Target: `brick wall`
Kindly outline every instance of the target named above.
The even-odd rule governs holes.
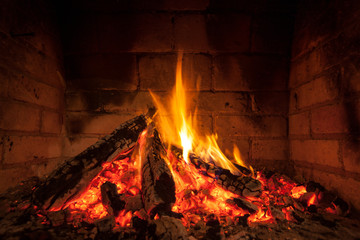
[[[221,147],[232,149],[234,143],[238,145],[244,158],[254,165],[265,165],[288,171],[288,151],[287,136],[288,90],[287,86],[292,24],[292,6],[286,1],[233,1],[202,0],[198,1],[108,1],[71,1],[58,7],[62,9],[63,33],[67,85],[66,98],[66,134],[65,155],[72,156],[78,153],[94,142],[101,136],[110,132],[120,123],[138,114],[145,112],[152,103],[148,88],[165,98],[174,85],[177,54],[179,50],[184,50],[183,75],[188,82],[190,91],[195,89],[195,80],[201,79],[199,98],[192,101],[192,106],[197,106],[199,110],[198,115],[202,129],[206,132],[218,132]]]
[[[358,195],[360,188],[360,97],[360,6],[359,1],[312,1],[299,1],[298,12],[295,25],[289,85],[290,91],[289,116],[289,133],[291,158],[298,173],[308,178],[319,182],[329,189],[336,191],[345,199],[350,200],[355,207],[360,209],[360,201]]]
[[[50,171],[61,160],[62,148],[62,141],[61,137],[65,83],[62,79],[61,58],[58,39],[56,29],[52,24],[50,9],[43,1],[5,0],[0,3],[0,139],[0,191],[19,183],[19,181],[34,175],[42,176]]]

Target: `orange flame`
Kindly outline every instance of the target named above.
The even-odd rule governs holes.
[[[218,145],[216,134],[204,135],[200,134],[197,128],[197,122],[196,115],[197,109],[195,108],[193,112],[189,111],[187,101],[186,86],[182,78],[182,52],[178,56],[176,74],[176,85],[173,91],[173,95],[169,102],[170,104],[166,106],[163,104],[159,97],[150,91],[150,93],[158,110],[158,127],[162,137],[169,145],[181,146],[183,150],[183,156],[185,161],[189,164],[189,153],[193,152],[206,161],[211,162],[213,161],[217,165],[229,170],[234,174],[241,174],[234,164],[227,158]],[[234,150],[234,160],[236,164],[248,168],[242,159],[238,149],[235,145]],[[171,118],[169,119],[168,113],[171,113]]]

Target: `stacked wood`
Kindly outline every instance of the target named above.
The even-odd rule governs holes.
[[[100,140],[75,157],[68,160],[51,173],[47,178],[40,186],[36,188],[33,194],[33,203],[38,206],[48,209],[51,207],[55,209],[60,208],[69,201],[80,195],[84,190],[93,177],[95,177],[102,169],[101,165],[117,152],[120,152],[129,148],[136,143],[139,135],[148,126],[148,117],[151,117],[153,113],[149,111],[148,115],[140,115],[122,124],[111,133]]]
[[[163,145],[159,137],[159,135],[153,124],[150,124],[147,130],[145,141],[145,145],[142,150],[141,158],[142,164],[142,197],[145,209],[152,219],[157,214],[169,213],[173,204],[174,204],[176,199],[175,194],[175,183],[171,172],[166,162],[167,158],[166,150]]]
[[[257,180],[251,176],[251,172],[247,169],[243,167],[236,165],[236,166],[242,174],[236,175],[232,174],[228,169],[225,169],[210,163],[206,162],[199,157],[192,153],[189,156],[191,163],[203,174],[207,176],[213,177],[218,185],[224,189],[236,194],[240,196],[249,197],[258,197],[261,193],[261,182]],[[181,159],[182,157],[182,150],[176,147],[172,147],[172,151],[175,155],[177,157]]]

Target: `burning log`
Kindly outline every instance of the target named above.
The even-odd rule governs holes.
[[[214,177],[212,178],[217,179],[216,183],[224,189],[241,196],[248,197],[258,197],[261,193],[261,182],[252,177],[251,176],[251,172],[247,169],[243,167],[236,165],[236,166],[242,174],[238,176],[233,174],[227,169],[222,168],[206,162],[199,157],[192,153],[188,156],[191,162],[197,169],[201,169],[201,173],[207,176]],[[178,148],[173,146],[172,150],[176,157],[182,159],[182,150]]]
[[[171,208],[176,199],[175,196],[175,183],[173,179],[172,174],[167,164],[164,159],[166,158],[166,151],[162,143],[156,130],[153,125],[150,125],[147,131],[146,142],[143,148],[142,161],[142,197],[145,209],[152,219],[157,213],[167,213],[171,212]]]
[[[143,115],[138,116],[122,124],[117,128],[111,134],[106,136],[73,158],[70,159],[60,166],[48,176],[46,180],[33,192],[33,201],[35,205],[40,206],[46,209],[51,207],[55,208],[59,208],[72,199],[82,193],[91,179],[99,173],[102,168],[101,164],[105,162],[116,153],[129,148],[137,141],[139,134],[148,126],[148,117],[151,117],[153,113],[150,110],[147,116]]]

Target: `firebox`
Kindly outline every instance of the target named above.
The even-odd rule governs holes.
[[[0,237],[25,239],[43,238],[138,239],[255,239],[314,238],[355,239],[360,237],[356,215],[360,207],[360,73],[360,3],[355,0],[340,1],[332,0],[307,1],[266,0],[250,1],[237,0],[157,1],[136,0],[46,1],[5,0],[0,5],[0,138],[0,189],[1,193]]]

